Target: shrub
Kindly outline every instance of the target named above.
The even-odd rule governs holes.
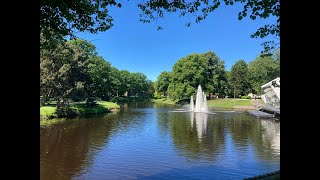
[[[251,99],[251,97],[249,96],[241,96],[241,99]]]

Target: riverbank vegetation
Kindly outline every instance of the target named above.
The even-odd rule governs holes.
[[[234,63],[230,71],[226,70],[224,62],[214,52],[210,51],[200,54],[191,54],[177,61],[170,72],[166,71],[161,72],[154,84],[155,90],[154,98],[167,98],[175,102],[189,101],[191,96],[193,96],[194,100],[198,85],[202,85],[202,89],[206,94],[208,99],[227,98],[225,97],[234,98],[251,99],[248,95],[250,93],[257,95],[262,95],[261,86],[266,83],[280,76],[280,48],[271,56],[259,56],[254,60],[249,63],[243,60],[239,60]],[[240,102],[246,102],[244,101],[237,101],[222,100],[218,101],[211,101],[217,103],[222,102],[227,104],[222,106],[229,107],[233,105],[240,105],[233,103]]]
[[[232,109],[236,107],[245,107],[252,106],[251,100],[247,99],[213,99],[208,101],[208,107],[218,108],[227,109]]]
[[[133,73],[126,70],[119,70],[98,54],[94,45],[89,42],[84,40],[77,39],[75,40],[60,40],[50,49],[42,48],[40,52],[40,113],[41,117],[51,118],[64,117],[72,117],[85,114],[101,113],[108,112],[110,108],[118,108],[111,104],[106,105],[107,102],[112,103],[122,103],[144,101],[151,101],[156,103],[175,104],[184,104],[189,102],[191,96],[195,97],[195,95],[198,85],[201,85],[203,90],[207,95],[209,106],[225,108],[230,108],[236,106],[249,106],[250,101],[222,100],[217,99],[229,97],[238,98],[249,99],[248,93],[261,94],[261,85],[279,76],[280,74],[280,51],[277,51],[274,56],[262,57],[258,57],[249,63],[242,60],[235,62],[230,71],[226,70],[224,63],[215,53],[211,51],[200,54],[191,54],[177,61],[170,72],[164,71],[160,74],[155,83],[147,79],[146,75],[137,72]],[[40,40],[45,40],[43,36]],[[55,102],[55,104],[50,104],[50,102]]]
[[[169,104],[176,104],[177,102],[171,99],[167,98],[160,98],[158,99],[152,99],[152,102],[156,103]]]
[[[154,94],[153,82],[146,77],[143,73],[134,72],[130,72],[126,70],[119,70],[113,66],[101,56],[99,56],[94,45],[89,42],[84,40],[77,39],[75,40],[57,40],[52,48],[40,48],[40,105],[41,115],[49,117],[53,116],[52,112],[55,106],[55,116],[60,117],[71,116],[92,113],[106,112],[114,104],[95,103],[99,101],[127,102],[146,99]],[[56,102],[54,106],[48,106],[51,101]],[[45,37],[41,36],[41,41],[46,41]],[[82,104],[78,102],[84,102]]]
[[[109,112],[115,109],[119,109],[121,107],[117,104],[112,102],[100,101],[102,102],[98,102],[94,105],[90,106],[88,106],[85,102],[72,104],[68,106],[62,107],[58,109],[55,105],[51,105],[45,106],[40,107],[40,115],[41,119],[65,118],[71,118],[76,116],[80,116],[93,114],[97,114]]]

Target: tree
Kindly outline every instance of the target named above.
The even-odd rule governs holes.
[[[49,40],[61,38],[68,35],[75,37],[76,31],[88,31],[92,33],[96,33],[100,31],[105,31],[111,28],[113,19],[109,14],[108,7],[114,6],[121,7],[121,4],[116,2],[116,0],[102,0],[98,1],[94,0],[82,1],[78,0],[68,1],[64,1],[40,0],[40,34],[42,34]],[[149,23],[163,17],[165,12],[171,13],[180,12],[179,16],[191,15],[195,18],[195,22],[198,23],[206,18],[208,14],[212,12],[220,6],[222,1],[227,5],[232,5],[235,3],[240,3],[244,4],[243,9],[238,15],[238,19],[240,20],[248,16],[253,20],[257,18],[267,18],[270,16],[275,16],[278,20],[273,24],[267,24],[259,29],[251,35],[251,38],[263,38],[269,35],[280,37],[280,0],[225,0],[216,0],[212,1],[204,0],[191,0],[187,2],[184,0],[175,0],[171,1],[163,0],[148,0],[139,2],[138,7],[142,10],[140,22]],[[264,47],[264,53],[270,56],[270,52],[279,44],[274,44],[274,41],[267,41],[262,44]],[[41,45],[49,43],[47,41],[41,43]],[[187,22],[187,26],[190,26],[191,22]],[[158,29],[163,29],[162,27],[158,26]]]
[[[168,87],[171,81],[171,76],[170,72],[164,71],[162,72],[161,72],[157,79],[156,84],[155,90],[159,93],[163,94],[165,96],[167,95]]]
[[[91,59],[89,64],[88,67],[88,72],[90,79],[90,87],[92,92],[91,95],[95,97],[98,97],[104,100],[110,99],[109,98],[111,91],[110,86],[111,88],[111,80],[110,76],[111,72],[111,64],[103,59],[101,56],[96,56]]]
[[[257,57],[254,61],[250,62],[248,66],[249,76],[249,80],[252,87],[253,93],[260,94],[262,93],[261,88],[262,85],[280,76],[280,61],[271,57]]]
[[[61,41],[62,42],[56,44],[56,48],[51,50],[41,49],[40,52],[40,94],[47,102],[50,98],[54,98],[59,101],[71,93],[72,89],[73,89],[72,84],[72,80],[71,71],[69,71],[71,68],[70,61],[74,60],[73,51],[65,42]]]
[[[142,73],[131,73],[129,77],[130,77],[130,91],[129,95],[138,96],[146,96],[148,92],[149,85],[147,79],[147,77]]]
[[[205,59],[206,57],[209,65],[208,70],[208,75],[207,80],[208,78],[208,84],[207,86],[208,92],[216,93],[215,94],[224,96],[226,95],[228,90],[228,86],[227,75],[225,70],[224,61],[220,60],[220,59],[214,52],[210,51],[204,54]]]
[[[155,86],[153,81],[149,80],[147,80],[148,89],[147,94],[148,97],[153,97],[153,96],[155,92],[155,87],[154,89]]]
[[[119,92],[121,84],[120,75],[120,73],[118,69],[114,67],[111,67],[110,79],[111,87],[110,85],[110,90],[113,96],[119,96]]]
[[[231,69],[229,82],[232,90],[237,98],[240,95],[247,95],[251,90],[249,82],[248,70],[248,66],[246,62],[243,60],[239,60],[233,65]]]
[[[191,54],[179,60],[174,64],[172,72],[172,80],[168,88],[168,93],[169,97],[175,100],[178,100],[189,99],[191,95],[195,94],[197,86],[200,84],[204,90],[208,90],[206,89],[207,77],[208,67],[208,63],[207,59],[199,54]]]
[[[225,71],[224,62],[220,60],[220,58],[216,56],[214,52],[210,51],[202,54],[192,54],[185,57],[179,60],[174,64],[173,69],[171,73],[171,81],[168,87],[168,93],[169,97],[175,100],[180,100],[189,99],[191,95],[194,95],[198,86],[201,85],[206,94],[213,93],[224,95],[226,94],[227,84],[227,80]]]
[[[56,0],[58,1],[46,0],[40,0],[40,31],[47,39],[60,38],[69,35],[73,37],[76,31],[88,31],[92,33],[96,33],[100,31],[105,31],[113,26],[112,21],[113,21],[112,17],[108,13],[107,6],[116,6],[121,7],[121,4],[116,2],[115,0],[105,0],[97,1],[93,0],[83,1],[79,0],[67,1]]]

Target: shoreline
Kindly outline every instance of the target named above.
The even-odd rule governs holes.
[[[62,109],[58,112],[56,106],[51,105],[47,106],[44,106],[40,107],[40,120],[48,120],[55,119],[72,118],[90,115],[114,112],[119,109],[120,109],[120,106],[116,103],[105,101],[100,101],[94,106],[89,107],[84,104],[85,103],[76,104],[66,107]]]

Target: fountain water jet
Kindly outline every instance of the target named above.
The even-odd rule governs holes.
[[[202,91],[202,89],[201,85],[199,85],[197,91],[195,105],[194,104],[193,96],[191,96],[190,101],[190,105],[189,109],[177,109],[170,112],[194,112],[201,113],[212,114],[216,114],[216,113],[208,111],[207,100],[206,94]]]
[[[191,96],[190,101],[190,111],[193,111],[194,109],[193,96]]]
[[[206,94],[203,92],[202,91],[201,85],[199,85],[197,90],[196,101],[195,108],[193,105],[193,96],[191,96],[190,103],[190,110],[196,112],[208,112],[207,101]]]

